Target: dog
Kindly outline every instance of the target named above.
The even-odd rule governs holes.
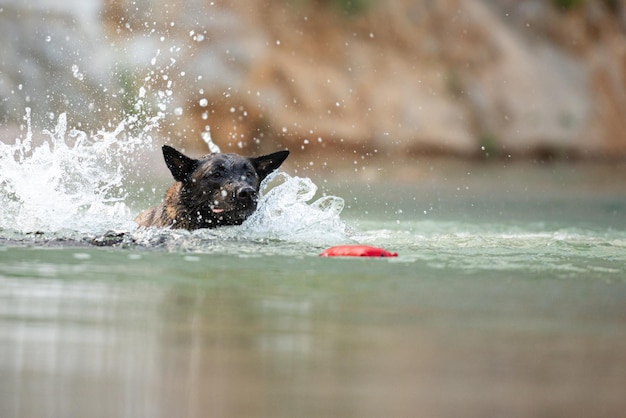
[[[261,182],[281,165],[288,156],[290,151],[285,150],[262,156],[249,158],[230,153],[211,153],[199,159],[190,158],[172,147],[165,145],[162,149],[165,162],[176,182],[167,190],[164,201],[158,206],[144,210],[134,220],[141,227],[165,227],[192,230],[229,225],[240,225],[256,210]]]

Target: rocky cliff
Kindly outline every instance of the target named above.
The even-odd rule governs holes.
[[[404,154],[438,153],[462,155],[565,156],[622,158],[626,156],[626,29],[625,6],[623,1],[475,0],[394,0],[386,2],[313,0],[221,1],[197,0],[174,3],[164,0],[110,0],[88,10],[43,0],[22,6],[4,7],[0,13],[1,29],[4,33],[0,67],[1,119],[18,121],[27,98],[42,115],[66,110],[82,124],[92,127],[130,112],[140,88],[152,88],[170,94],[162,134],[191,146],[200,141],[200,133],[210,127],[214,140],[224,149],[258,152],[283,147],[310,153]]]

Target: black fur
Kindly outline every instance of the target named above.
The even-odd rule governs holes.
[[[167,191],[164,202],[156,207],[145,210],[138,215],[135,221],[141,226],[181,228],[192,230],[203,228],[212,228],[223,225],[239,225],[256,210],[260,184],[268,175],[279,167],[290,153],[286,150],[263,156],[248,158],[236,154],[216,153],[207,155],[199,159],[193,159],[168,146],[163,146],[162,150],[166,164],[176,181]]]

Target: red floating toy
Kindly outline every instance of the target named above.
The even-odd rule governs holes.
[[[323,251],[319,256],[328,257],[336,256],[343,257],[397,257],[398,253],[393,253],[380,248],[364,245],[341,245],[331,247]]]

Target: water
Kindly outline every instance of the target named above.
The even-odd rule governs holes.
[[[65,417],[335,416],[340,417],[409,416],[620,416],[626,408],[626,193],[619,181],[625,170],[619,166],[534,166],[497,163],[482,165],[431,161],[404,174],[383,163],[384,174],[369,181],[358,180],[367,170],[352,175],[316,173],[315,178],[280,172],[266,185],[258,212],[242,226],[191,232],[133,228],[132,218],[139,210],[159,201],[164,189],[127,171],[129,166],[139,171],[151,164],[141,159],[143,149],[153,147],[149,129],[132,131],[124,124],[92,136],[70,129],[64,116],[38,144],[29,126],[14,144],[2,144],[0,255],[0,417],[60,416]],[[377,245],[399,253],[395,259],[329,259],[316,256],[328,245],[356,242]],[[113,247],[94,246],[105,235]]]

